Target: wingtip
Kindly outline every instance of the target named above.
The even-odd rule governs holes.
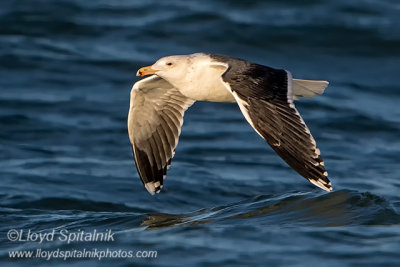
[[[312,179],[308,180],[313,184],[322,189],[328,192],[332,191],[333,189],[331,185],[331,182],[326,182],[321,179],[315,180],[310,180]]]
[[[147,190],[151,195],[155,195],[155,193],[160,193],[161,189],[162,189],[163,185],[159,184],[161,183],[157,181],[158,182],[149,182],[145,184],[145,187]]]
[[[155,187],[153,182],[148,182],[150,183],[147,183],[146,182],[145,187],[150,194],[153,195],[155,194]]]

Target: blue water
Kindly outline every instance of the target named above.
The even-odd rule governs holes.
[[[400,63],[400,3],[394,0],[252,1],[160,1],[2,0],[0,7],[0,266],[104,265],[125,266],[311,266],[400,266],[400,97],[399,71]],[[186,114],[180,143],[161,194],[150,196],[140,182],[133,160],[126,127],[130,91],[138,68],[150,64],[162,56],[194,52],[220,53],[291,71],[295,78],[330,80],[330,85],[323,96],[297,102],[297,106],[318,143],[334,189],[330,194],[316,188],[288,167],[249,126],[235,104],[196,103]],[[157,258],[83,258],[46,260],[42,258],[11,259],[8,252],[18,250],[89,250],[94,249],[157,251]],[[12,229],[45,233],[64,230],[74,233],[112,230],[116,234],[114,242],[46,242],[10,241],[6,235]]]

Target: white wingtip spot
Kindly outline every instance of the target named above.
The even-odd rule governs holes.
[[[328,183],[326,183],[320,179],[316,181],[310,179],[309,181],[313,184],[322,189],[329,192],[332,191],[332,187],[330,186],[330,182]]]
[[[155,187],[153,182],[148,182],[150,183],[147,183],[146,182],[145,187],[150,194],[153,195],[155,194]]]
[[[320,155],[320,151],[317,147],[315,150],[315,153],[318,155]]]
[[[323,174],[324,176],[328,176],[328,172],[326,170]]]
[[[155,191],[156,193],[160,193],[162,186],[159,181],[158,181],[154,183]]]

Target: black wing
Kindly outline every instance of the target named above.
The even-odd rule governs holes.
[[[296,171],[312,183],[321,188],[328,191],[332,190],[331,184],[327,176],[328,174],[326,170],[315,141],[304,121],[295,107],[293,101],[292,82],[292,78],[290,73],[284,70],[275,69],[241,60],[231,59],[225,59],[229,67],[222,76],[223,82],[232,92],[242,112],[248,121],[261,137],[262,136],[281,158]]]

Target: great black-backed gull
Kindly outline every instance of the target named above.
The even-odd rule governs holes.
[[[135,83],[131,91],[130,106],[128,121],[128,132],[138,173],[146,189],[152,194],[160,192],[169,166],[177,145],[183,121],[184,112],[196,101],[229,102],[236,102],[247,121],[261,137],[265,139],[268,143],[283,160],[301,175],[315,185],[330,192],[332,187],[315,141],[305,123],[296,108],[293,101],[301,97],[312,97],[323,92],[328,85],[328,81],[318,81],[294,79],[288,71],[269,67],[253,63],[248,61],[215,54],[196,53],[196,54],[163,57],[152,65],[138,70],[137,75],[141,76],[152,75]]]

